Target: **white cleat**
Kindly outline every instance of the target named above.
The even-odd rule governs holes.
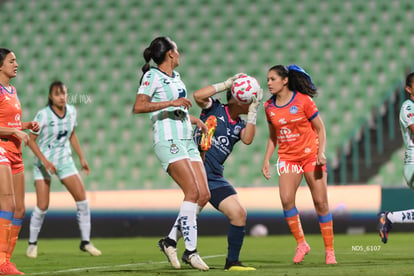
[[[98,256],[102,255],[102,252],[98,249],[91,243],[88,243],[82,246],[82,244],[80,248],[83,251],[87,252],[91,255],[94,256]]]
[[[172,245],[168,245],[168,243],[165,237],[158,242],[158,245],[160,249],[166,256],[168,260],[174,268],[179,269],[181,268],[181,265],[178,259],[177,254],[177,248]]]
[[[30,258],[36,258],[37,256],[37,245],[35,244],[29,244],[29,245],[26,252],[26,256]]]
[[[196,251],[192,253],[188,252],[187,253],[187,249],[182,256],[182,261],[186,263],[191,265],[193,268],[205,271],[209,270],[209,269],[208,265],[204,262]]]

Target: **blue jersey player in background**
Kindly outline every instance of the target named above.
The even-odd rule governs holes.
[[[193,96],[196,102],[202,109],[200,119],[208,124],[212,117],[217,123],[214,133],[210,132],[211,138],[211,147],[206,151],[201,151],[204,162],[208,180],[208,184],[211,195],[210,203],[218,210],[228,217],[230,223],[227,236],[228,244],[228,252],[224,269],[233,271],[246,270],[255,270],[255,268],[244,266],[239,260],[239,256],[245,235],[246,215],[246,210],[242,205],[235,189],[224,176],[224,168],[223,164],[231,153],[235,144],[240,140],[247,145],[251,144],[254,138],[256,130],[256,117],[258,108],[262,98],[262,90],[258,91],[251,104],[244,104],[237,101],[232,95],[230,91],[231,86],[234,80],[242,74],[238,74],[223,82],[208,86],[196,91]],[[227,104],[220,103],[220,100],[212,98],[216,93],[227,92]],[[240,118],[240,114],[247,114],[247,122]],[[201,136],[200,132],[196,130],[194,135],[196,140]],[[203,149],[203,141],[201,141],[201,148]]]

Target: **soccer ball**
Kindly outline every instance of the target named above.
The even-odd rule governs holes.
[[[268,230],[266,226],[262,224],[257,224],[253,226],[250,231],[250,235],[254,237],[263,237],[268,235]]]
[[[245,75],[236,79],[233,83],[231,88],[231,92],[233,96],[238,102],[246,104],[251,104],[253,95],[256,95],[260,88],[260,86],[258,82],[255,78],[250,76]]]

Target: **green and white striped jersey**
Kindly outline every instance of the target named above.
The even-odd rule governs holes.
[[[162,140],[181,139],[192,139],[192,126],[191,124],[188,110],[181,106],[182,107],[170,107],[150,113],[150,117],[153,125],[153,143],[155,144]],[[137,94],[144,94],[150,96],[150,102],[158,102],[171,101],[182,97],[187,98],[187,93],[185,85],[182,81],[178,72],[173,71],[173,76],[171,77],[158,69],[159,68],[152,68],[144,74],[141,84],[138,90]]]
[[[399,117],[400,123],[400,127],[402,134],[404,142],[405,147],[406,147],[404,160],[404,164],[414,164],[414,149],[413,134],[409,128],[410,125],[414,124],[414,103],[411,99],[407,99],[402,105],[400,111]]]
[[[39,122],[40,130],[37,132],[30,131],[37,135],[37,143],[41,151],[46,158],[56,166],[59,166],[67,162],[68,159],[72,158],[71,153],[70,138],[77,123],[76,119],[77,115],[76,110],[72,105],[66,105],[66,111],[64,117],[59,117],[50,106],[40,109],[33,120]],[[40,167],[41,163],[40,160],[35,156],[35,165]]]

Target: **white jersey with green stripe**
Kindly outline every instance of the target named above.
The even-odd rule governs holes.
[[[408,126],[414,124],[414,103],[411,99],[407,99],[409,100],[404,101],[401,107],[399,116],[400,124],[400,128],[402,133],[404,144],[406,149],[405,151],[404,164],[414,164],[414,147],[413,134]]]
[[[185,139],[192,139],[192,127],[189,115],[189,111],[182,106],[178,107],[173,107],[171,106],[166,108],[150,113],[150,117],[153,125],[153,143],[155,144],[162,140]],[[151,102],[160,102],[171,101],[182,97],[187,98],[187,93],[185,85],[182,81],[178,72],[174,71],[171,77],[157,68],[152,68],[144,74],[141,84],[138,90],[137,94],[144,94],[149,96]]]
[[[53,110],[51,106],[48,106],[40,110],[33,120],[39,122],[40,128],[39,132],[30,131],[34,134],[38,135],[37,140],[36,140],[42,154],[51,162],[56,166],[59,166],[65,163],[68,159],[72,158],[70,142],[69,140],[77,123],[76,117],[77,117],[76,109],[70,105],[66,105],[66,111],[63,117],[58,116]],[[41,164],[39,159],[35,156],[35,165],[40,166]]]

